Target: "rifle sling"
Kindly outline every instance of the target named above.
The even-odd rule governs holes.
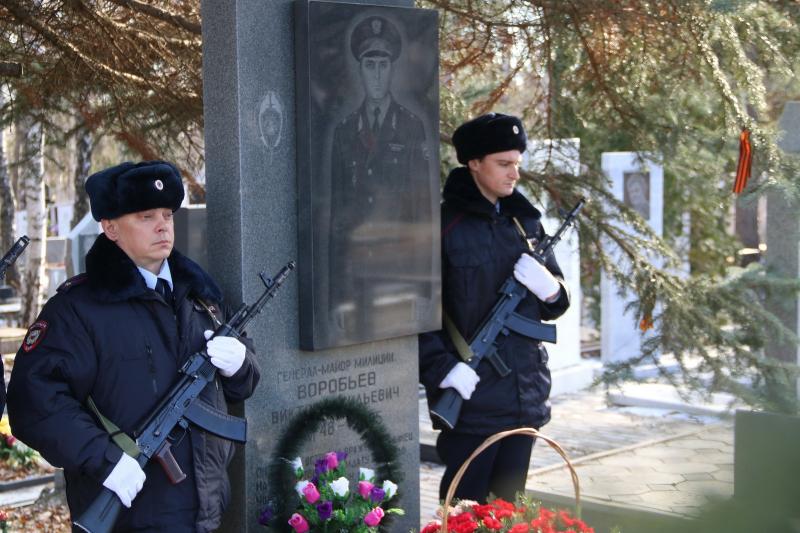
[[[103,427],[109,434],[114,443],[121,448],[123,452],[133,458],[137,458],[140,453],[138,446],[128,435],[121,430],[110,420],[100,413],[95,403],[91,397],[88,397],[87,404],[100,421]]]
[[[516,217],[511,217],[518,231],[527,247],[530,252],[533,252],[535,248],[532,244],[525,231],[522,225]]]
[[[469,345],[450,318],[447,312],[443,311],[443,322],[444,326],[456,348],[457,352],[465,362],[470,360],[474,355]]]
[[[96,416],[105,430],[108,432],[110,437],[119,448],[125,453],[133,458],[137,458],[140,453],[140,449],[134,440],[125,433],[109,419],[102,415],[90,395],[87,399],[87,403],[89,407]],[[208,303],[196,296],[195,300],[208,314],[216,326],[222,325],[221,323]]]

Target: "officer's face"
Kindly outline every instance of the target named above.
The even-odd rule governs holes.
[[[519,178],[518,168],[522,158],[521,152],[517,150],[506,151],[489,154],[481,159],[473,159],[468,162],[468,166],[481,193],[493,204],[500,198],[511,195]]]
[[[167,258],[172,251],[174,240],[173,214],[170,208],[158,208],[127,214],[111,220],[105,219],[101,221],[104,233],[121,248],[136,265],[157,274],[162,266],[163,260]]]
[[[373,100],[382,100],[388,92],[391,79],[392,69],[392,64],[390,58],[385,56],[366,56],[361,59],[360,64],[360,72],[367,98]]]

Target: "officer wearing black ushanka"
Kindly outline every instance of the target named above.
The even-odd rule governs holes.
[[[498,289],[512,273],[530,291],[516,311],[532,320],[551,320],[563,314],[569,305],[569,297],[560,268],[551,253],[544,266],[527,254],[529,239],[541,239],[544,235],[539,213],[515,187],[519,177],[518,167],[528,139],[519,118],[497,113],[489,113],[461,125],[452,136],[458,159],[463,166],[451,171],[444,186],[442,208],[442,265],[443,309],[463,339],[470,339],[499,298]],[[548,399],[551,385],[547,352],[541,343],[513,332],[499,341],[498,354],[512,372],[505,377],[500,377],[488,362],[483,361],[475,372],[462,361],[450,335],[445,330],[419,335],[420,381],[424,384],[429,403],[433,404],[445,388],[453,387],[465,400],[454,430],[443,428],[437,441],[437,451],[447,467],[440,486],[440,498],[444,498],[454,474],[477,447],[489,436],[500,431],[529,426],[539,428],[550,420]],[[473,461],[457,489],[456,497],[484,501],[490,492],[512,502],[516,492],[523,490],[533,442],[529,436],[511,436],[497,442]]]
[[[425,216],[429,215],[430,205],[428,157],[425,148],[425,135],[423,121],[395,100],[390,90],[396,61],[402,52],[401,34],[389,19],[379,16],[363,18],[354,28],[350,38],[350,51],[357,62],[364,98],[360,106],[337,125],[334,132],[331,156],[331,202],[332,208],[330,238],[330,308],[334,310],[351,304],[350,300],[357,291],[369,291],[369,287],[359,286],[356,277],[369,270],[371,247],[358,244],[359,239],[355,234],[370,236],[396,223],[410,223],[422,216],[418,210],[425,209]],[[359,310],[368,315],[370,310]]]
[[[219,287],[198,265],[173,249],[173,215],[185,196],[180,176],[174,165],[159,160],[136,164],[124,163],[90,176],[85,184],[93,215],[104,228],[86,257],[86,272],[64,282],[30,328],[16,356],[8,392],[8,412],[13,433],[52,464],[64,468],[68,504],[74,519],[82,513],[104,487],[116,493],[126,508],[120,514],[114,531],[205,532],[217,529],[231,493],[226,470],[234,452],[232,443],[191,426],[187,432],[173,434],[172,453],[188,478],[172,486],[158,462],[150,462],[143,469],[115,443],[98,420],[101,414],[130,436],[178,378],[178,370],[190,355],[205,347],[218,371],[216,381],[203,389],[200,398],[214,408],[225,411],[229,402],[240,402],[251,395],[260,377],[252,348],[231,337],[206,338],[226,316]]]

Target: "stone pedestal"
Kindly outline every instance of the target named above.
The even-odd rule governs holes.
[[[241,0],[219,2],[207,0],[202,2],[204,94],[209,268],[230,303],[252,302],[263,288],[257,273],[263,269],[271,275],[290,260],[300,263],[311,259],[298,256],[298,213],[295,114],[294,5],[293,1],[252,2]],[[238,451],[231,470],[233,497],[221,531],[233,532],[262,531],[256,520],[268,496],[267,474],[275,443],[289,419],[299,408],[331,395],[340,394],[355,398],[378,412],[401,450],[401,468],[406,478],[399,484],[400,504],[407,514],[394,522],[393,531],[406,531],[419,526],[418,364],[416,335],[336,349],[312,352],[299,350],[298,305],[298,277],[293,275],[259,317],[254,320],[248,330],[256,345],[263,378],[253,397],[237,409],[249,419],[248,443]],[[315,456],[333,450],[348,450],[350,467],[373,466],[365,446],[341,423],[328,425],[303,449],[303,457]],[[263,135],[259,117],[266,108],[274,118],[272,124],[282,124],[279,135]]]

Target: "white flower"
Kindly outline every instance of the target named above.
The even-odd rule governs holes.
[[[340,477],[330,483],[330,487],[336,495],[342,497],[346,496],[349,491],[349,480],[345,477]]]
[[[385,493],[386,499],[390,499],[396,494],[398,486],[394,483],[388,480],[385,480],[382,487]]]
[[[375,478],[375,473],[373,469],[365,468],[359,468],[359,480],[371,481]]]
[[[310,483],[308,480],[300,480],[302,481],[298,481],[295,485],[295,489],[298,494],[302,499],[303,496],[303,491],[306,486]]]
[[[293,470],[298,477],[302,476],[303,472],[303,466],[302,461],[300,457],[296,457],[295,459],[291,461],[291,465]]]

